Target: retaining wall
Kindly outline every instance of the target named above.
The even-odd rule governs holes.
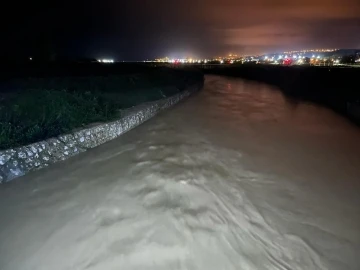
[[[122,116],[119,120],[107,123],[103,123],[90,127],[85,128],[74,132],[17,148],[0,151],[0,183],[8,182],[13,179],[24,175],[29,172],[43,168],[55,163],[66,159],[118,137],[133,128],[151,118],[161,111],[172,106],[202,88],[203,82],[191,86],[181,92],[171,97],[152,102],[147,103],[122,111]]]

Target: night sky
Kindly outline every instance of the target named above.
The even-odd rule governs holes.
[[[2,9],[1,28],[2,32],[1,55],[31,55],[43,50],[49,50],[59,56],[78,57],[109,57],[119,60],[141,60],[164,56],[175,57],[211,57],[230,53],[249,54],[266,53],[294,49],[330,47],[353,48],[360,48],[360,0],[286,0],[167,0],[61,1],[54,0],[45,5],[31,1],[27,4],[16,3]]]

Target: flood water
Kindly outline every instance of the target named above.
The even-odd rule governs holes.
[[[0,186],[0,270],[52,270],[179,269],[242,269],[246,270],[273,269],[290,270],[307,269],[360,269],[360,129],[328,109],[316,105],[296,102],[288,99],[279,91],[269,86],[234,78],[207,76],[204,90],[117,139],[63,162]]]

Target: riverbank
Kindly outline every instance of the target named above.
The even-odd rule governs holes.
[[[360,115],[352,114],[353,111],[348,108],[360,106],[360,95],[358,79],[360,76],[360,69],[352,68],[324,67],[290,67],[262,65],[234,65],[227,67],[214,67],[203,71],[208,74],[214,74],[244,78],[244,79],[267,83],[278,87],[288,96],[294,98],[317,103],[324,105],[350,118],[359,124],[360,121]]]
[[[45,66],[37,65],[22,67],[17,69],[11,68],[1,76],[0,93],[0,150],[16,147],[36,142],[60,135],[93,123],[113,121],[117,119],[121,110],[147,102],[159,100],[179,93],[188,87],[203,80],[203,74],[197,71],[189,69],[181,69],[159,68],[146,65],[126,64],[114,64],[110,65],[95,63],[81,64],[51,65]]]
[[[23,146],[0,151],[0,183],[7,182],[24,175],[32,171],[39,170],[57,162],[62,161],[112,140],[120,136],[139,125],[150,119],[162,111],[180,102],[199,90],[203,87],[203,80],[172,96],[151,102],[147,102],[125,110],[121,110],[121,115],[115,121],[100,123],[95,123],[84,128],[77,129],[71,132]]]

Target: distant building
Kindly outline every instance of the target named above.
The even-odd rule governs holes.
[[[170,62],[170,59],[167,57],[163,57],[165,58],[159,58],[155,59],[155,62],[168,63]]]

